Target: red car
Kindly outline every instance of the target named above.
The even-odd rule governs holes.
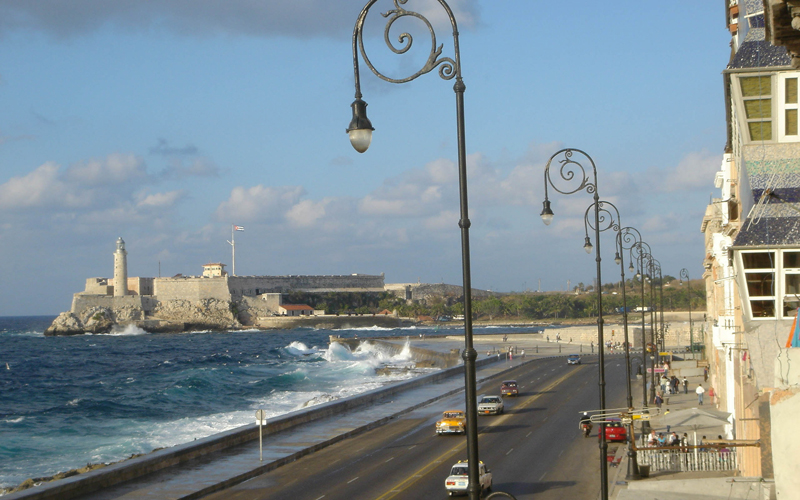
[[[501,396],[518,396],[518,388],[516,380],[508,380],[502,382],[501,387]]]
[[[623,442],[627,441],[627,428],[623,425],[619,419],[611,418],[611,422],[606,422],[605,427],[606,441],[614,441]],[[600,434],[598,432],[598,438],[600,438]]]

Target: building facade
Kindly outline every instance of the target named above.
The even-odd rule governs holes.
[[[709,385],[715,389],[717,407],[732,414],[728,439],[758,442],[758,447],[740,449],[740,471],[743,476],[775,479],[778,497],[791,497],[800,485],[793,477],[798,461],[787,449],[798,444],[795,430],[788,431],[787,409],[800,409],[797,385],[785,372],[796,348],[787,345],[800,307],[800,194],[799,74],[793,56],[775,42],[775,18],[780,19],[780,30],[792,25],[791,2],[771,0],[728,0],[726,23],[731,34],[731,58],[723,74],[726,106],[727,138],[722,164],[714,179],[720,195],[708,205],[701,228],[705,235],[706,255],[704,260],[707,301],[706,350],[710,375]]]

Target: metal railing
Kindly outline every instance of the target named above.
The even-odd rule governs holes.
[[[728,471],[737,470],[738,465],[736,448],[707,446],[682,446],[678,447],[637,448],[638,465],[650,465],[650,472],[665,471],[681,472],[702,471]]]

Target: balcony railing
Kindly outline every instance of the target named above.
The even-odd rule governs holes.
[[[732,471],[738,469],[736,448],[708,446],[681,446],[679,447],[650,447],[637,449],[639,465],[650,465],[650,472],[665,471],[680,472],[703,471]]]

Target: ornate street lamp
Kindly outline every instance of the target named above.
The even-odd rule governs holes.
[[[637,266],[638,272],[636,276],[640,279],[641,285],[641,303],[642,325],[642,361],[641,365],[643,370],[642,391],[642,403],[644,408],[648,407],[647,384],[647,352],[646,323],[645,314],[646,310],[645,303],[645,270],[651,258],[650,247],[645,241],[640,240],[631,246],[631,264],[629,270],[633,273],[633,261],[637,261]],[[643,421],[643,434],[645,430],[647,421]]]
[[[684,280],[686,280],[688,289],[689,305],[690,341],[690,349],[692,353],[692,359],[695,359],[694,351],[693,332],[692,317],[691,290],[691,286],[689,274],[687,268],[682,268],[679,273],[680,283],[682,285]]]
[[[413,36],[405,31],[398,36],[398,47],[390,42],[390,29],[397,20],[407,17],[421,21],[428,29],[431,39],[431,51],[423,67],[409,77],[396,79],[385,76],[373,66],[364,49],[363,27],[368,11],[378,0],[370,0],[358,16],[352,39],[353,62],[355,79],[355,99],[352,105],[352,119],[347,130],[353,147],[362,154],[369,147],[374,129],[366,114],[367,104],[361,98],[358,52],[373,74],[390,83],[406,83],[437,68],[440,77],[445,80],[455,79],[456,110],[460,207],[460,219],[458,224],[461,229],[465,346],[462,356],[465,368],[465,389],[467,424],[467,442],[468,460],[471,465],[468,469],[469,479],[468,493],[471,500],[478,500],[480,496],[478,439],[477,424],[476,379],[475,362],[478,354],[473,347],[469,230],[465,136],[464,115],[464,94],[466,87],[462,80],[457,23],[451,9],[444,0],[437,0],[449,18],[453,30],[454,58],[442,57],[442,45],[437,45],[435,32],[429,20],[420,13],[404,9],[405,0],[394,0],[394,9],[382,14],[387,20],[384,32],[384,40],[391,51],[399,55],[405,54],[412,46]]]
[[[568,195],[583,191],[593,195],[594,219],[593,227],[595,234],[596,276],[597,281],[596,286],[598,314],[598,354],[599,376],[600,410],[604,411],[606,407],[605,394],[603,326],[602,293],[600,239],[601,218],[600,213],[602,208],[597,189],[597,171],[594,162],[590,156],[581,150],[569,148],[556,152],[548,161],[545,167],[544,178],[545,198],[541,215],[543,222],[548,226],[552,221],[554,216],[548,196],[548,185],[561,194]],[[600,427],[601,495],[603,500],[608,500],[607,442],[605,436],[605,425],[601,422]],[[552,163],[557,157],[559,178],[554,181],[550,169]],[[584,248],[590,254],[592,247],[587,231]],[[590,174],[580,161],[588,162],[591,167],[591,180]],[[588,211],[584,220],[588,219]],[[572,157],[578,155],[577,160]]]
[[[623,256],[626,250],[631,250],[636,243],[642,242],[641,233],[636,229],[632,227],[626,227],[620,229],[617,233],[617,252],[615,258],[615,262],[620,266],[621,274],[623,309],[623,321],[626,364],[626,374],[627,404],[628,408],[633,408],[633,401],[631,383],[631,369],[630,346],[628,326],[628,308],[627,303],[625,269]],[[638,467],[638,460],[637,453],[633,445],[633,425],[631,422],[628,437],[628,467],[626,479],[631,480],[641,479]],[[633,271],[633,265],[631,261],[630,271]]]

